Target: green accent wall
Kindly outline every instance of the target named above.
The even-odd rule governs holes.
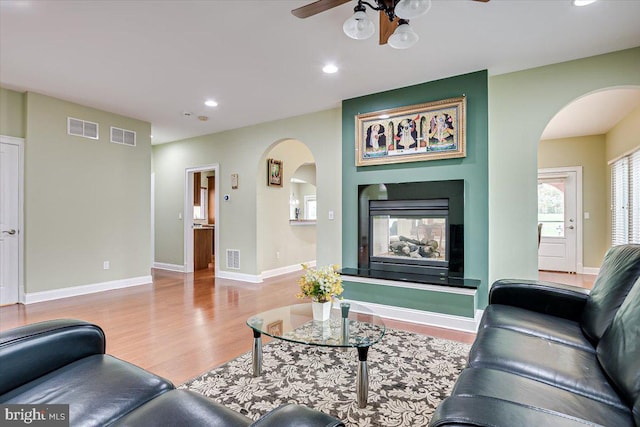
[[[343,213],[342,234],[343,267],[357,268],[358,186],[366,184],[431,181],[461,179],[465,180],[465,277],[482,281],[477,294],[477,307],[464,296],[452,294],[439,294],[437,304],[430,300],[434,295],[416,294],[404,288],[394,288],[393,293],[385,294],[377,288],[369,288],[369,293],[382,293],[369,298],[382,298],[381,304],[403,307],[413,304],[430,307],[429,311],[452,314],[461,311],[472,317],[475,308],[484,308],[487,302],[488,258],[488,78],[486,70],[346,100],[342,104],[342,168],[343,186],[342,209]],[[466,134],[467,154],[465,158],[359,167],[355,167],[355,115],[462,96],[467,96],[467,125]],[[349,283],[345,289],[345,296],[352,297]],[[360,289],[354,289],[353,293],[360,293]],[[413,299],[422,300],[416,303]]]
[[[0,135],[24,138],[25,134],[25,93],[18,92],[0,87]]]
[[[405,288],[358,282],[351,282],[346,277],[343,281],[343,296],[347,299],[419,310],[471,318],[475,316],[475,299],[473,295],[450,294],[436,291]]]

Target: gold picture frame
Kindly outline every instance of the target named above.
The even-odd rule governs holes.
[[[268,186],[275,186],[282,187],[283,183],[283,162],[279,160],[271,159],[267,159],[267,182]]]
[[[355,153],[355,166],[362,166],[457,158],[466,157],[466,96],[437,101],[357,115],[355,119],[356,130]]]

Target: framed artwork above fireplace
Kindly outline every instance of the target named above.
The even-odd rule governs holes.
[[[374,165],[466,157],[466,140],[465,136],[466,122],[466,98],[462,96],[433,102],[356,115],[356,166]]]

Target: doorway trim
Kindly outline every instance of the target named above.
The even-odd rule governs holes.
[[[193,233],[193,173],[214,170],[215,194],[215,208],[214,247],[215,258],[214,259],[214,275],[218,278],[220,256],[219,255],[219,231],[220,217],[219,213],[220,207],[219,197],[220,193],[219,172],[219,163],[209,165],[185,168],[185,178],[183,214],[183,220],[184,226],[183,230],[184,238],[184,273],[194,273]]]
[[[538,176],[541,174],[551,174],[555,173],[559,174],[571,172],[576,172],[576,225],[579,231],[576,236],[576,273],[583,274],[584,269],[583,262],[583,219],[584,215],[583,208],[583,177],[582,166],[576,166],[572,167],[567,167],[545,168],[537,169]]]
[[[24,275],[24,194],[24,145],[25,139],[23,138],[8,136],[4,135],[0,135],[0,142],[18,146],[18,231],[19,229],[18,238],[18,302],[24,304],[25,302]]]

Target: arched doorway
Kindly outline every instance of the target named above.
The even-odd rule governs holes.
[[[543,271],[565,272],[589,275],[597,274],[605,252],[611,246],[610,185],[610,169],[608,164],[617,150],[612,147],[616,143],[610,135],[627,118],[640,114],[640,87],[613,87],[589,93],[572,101],[560,110],[548,123],[540,139],[538,151],[538,223],[541,227],[538,255],[539,269]],[[593,284],[593,277],[566,277],[541,273],[540,278],[574,284]]]
[[[258,172],[257,183],[257,216],[256,220],[257,228],[257,266],[262,278],[270,277],[300,269],[302,263],[314,264],[316,259],[316,243],[317,239],[315,213],[317,209],[315,193],[316,178],[315,159],[310,149],[302,142],[292,139],[286,139],[275,143],[264,152],[259,169],[265,171],[264,175]],[[279,169],[280,177],[275,183],[268,170],[269,159],[274,160]]]

